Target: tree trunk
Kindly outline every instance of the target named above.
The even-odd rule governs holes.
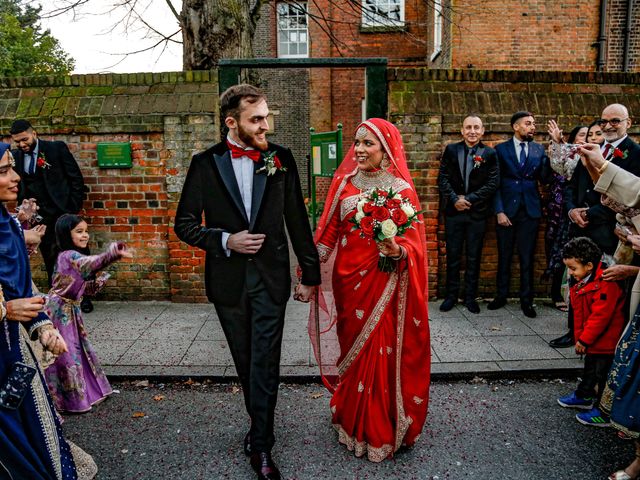
[[[183,54],[183,70],[206,70],[215,68],[221,58],[253,58],[253,39],[260,12],[260,8],[266,0],[183,0],[182,12]]]

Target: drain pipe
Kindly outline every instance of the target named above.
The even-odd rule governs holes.
[[[627,0],[627,8],[625,22],[625,27],[623,30],[624,37],[623,58],[623,72],[629,72],[629,51],[630,39],[632,16],[633,4],[633,0]]]
[[[597,67],[597,71],[603,71],[605,66],[605,51],[607,38],[606,33],[607,0],[601,0],[600,9],[600,22],[599,33],[597,41],[598,49]]]

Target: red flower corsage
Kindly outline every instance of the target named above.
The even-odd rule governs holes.
[[[483,157],[479,155],[475,155],[473,158],[474,165],[473,167],[474,169],[480,167],[485,161]]]
[[[613,157],[616,158],[626,159],[628,155],[628,151],[626,149],[624,152],[620,150],[620,149],[616,147],[613,152]]]
[[[44,152],[39,152],[36,161],[36,166],[39,168],[50,168],[51,165],[47,162],[46,163]]]

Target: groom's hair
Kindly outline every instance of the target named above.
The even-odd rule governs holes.
[[[253,85],[245,84],[241,84],[230,87],[221,94],[220,101],[220,105],[222,120],[230,116],[238,121],[242,110],[242,100],[246,100],[247,103],[253,104],[266,99],[266,95],[259,89]]]

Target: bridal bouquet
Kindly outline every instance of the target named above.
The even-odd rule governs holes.
[[[403,235],[408,229],[413,228],[413,224],[419,222],[418,216],[421,212],[417,211],[408,199],[395,192],[391,187],[387,190],[374,188],[362,194],[357,206],[356,214],[350,220],[354,225],[352,232],[359,229],[361,238],[372,239],[377,242]],[[395,270],[395,263],[381,252],[378,264],[379,271],[388,272]]]

